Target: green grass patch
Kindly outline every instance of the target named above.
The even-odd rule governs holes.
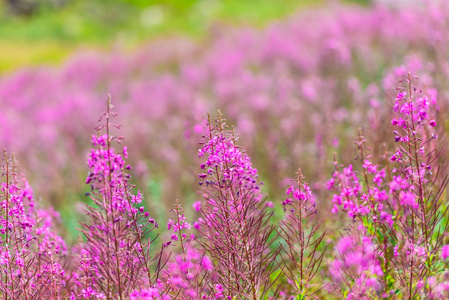
[[[252,26],[262,26],[274,20],[283,18],[302,8],[323,4],[324,0],[285,0],[281,1],[275,0],[242,1],[238,0],[154,0],[150,1],[136,0],[124,0],[90,1],[74,0],[59,8],[42,7],[29,17],[13,15],[4,2],[0,2],[0,72],[8,71],[21,67],[38,64],[50,64],[63,62],[69,55],[83,47],[92,48],[106,48],[115,43],[119,43],[128,47],[135,47],[147,40],[167,36],[185,35],[195,38],[200,38],[206,34],[214,24],[226,24]]]

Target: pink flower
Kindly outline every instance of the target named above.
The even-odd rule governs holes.
[[[95,293],[94,290],[90,287],[85,288],[87,289],[82,289],[82,294],[85,299],[91,297],[93,297],[91,296]]]
[[[416,209],[418,208],[418,204],[415,199],[416,199],[416,195],[410,192],[406,192],[402,191],[399,196],[401,205],[408,206],[412,208],[412,209]]]
[[[204,270],[209,271],[213,269],[213,265],[209,258],[206,256],[204,256],[202,260],[202,268],[203,266]]]
[[[193,207],[195,211],[200,211],[201,209],[201,201],[195,201],[197,202],[193,203]]]
[[[449,245],[446,245],[442,247],[441,250],[441,256],[443,260],[446,260],[449,256]]]
[[[397,257],[399,255],[398,250],[399,246],[397,244],[394,248],[394,257]]]

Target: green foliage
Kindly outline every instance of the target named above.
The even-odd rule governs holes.
[[[28,65],[46,63],[57,63],[62,61],[75,51],[84,45],[96,48],[108,47],[112,43],[118,43],[131,47],[136,46],[149,39],[162,36],[185,35],[196,37],[200,37],[207,33],[211,26],[218,23],[226,23],[236,25],[262,26],[273,20],[285,17],[306,6],[321,4],[324,0],[286,0],[281,2],[274,0],[252,0],[248,1],[232,0],[112,0],[100,1],[73,0],[62,2],[63,5],[54,6],[46,5],[37,6],[35,11],[29,15],[18,15],[12,12],[5,2],[0,2],[0,43],[3,47],[0,51],[0,73],[9,70]],[[30,44],[37,45],[37,52],[29,47]]]

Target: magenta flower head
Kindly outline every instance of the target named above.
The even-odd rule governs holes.
[[[203,221],[199,230],[203,238],[199,241],[216,265],[214,269],[215,279],[219,287],[216,297],[235,297],[245,299],[260,299],[266,293],[270,280],[269,275],[277,265],[272,262],[279,250],[270,251],[270,234],[274,232],[274,228],[267,222],[271,215],[267,211],[267,206],[263,201],[257,171],[253,166],[249,157],[240,146],[236,145],[237,137],[234,132],[227,129],[220,111],[214,127],[209,116],[208,125],[208,133],[202,147],[199,151],[199,157],[203,159],[201,167],[202,172],[199,176],[205,201],[201,209]],[[228,249],[224,253],[221,249]]]
[[[286,193],[288,198],[283,203],[285,215],[284,220],[281,221],[280,235],[285,241],[286,246],[284,248],[288,258],[284,261],[285,265],[289,265],[293,262],[294,269],[287,268],[283,271],[293,286],[296,294],[304,295],[305,297],[313,295],[315,292],[311,282],[315,273],[319,270],[323,257],[322,253],[326,251],[327,245],[318,251],[317,248],[322,246],[321,243],[324,237],[324,233],[320,235],[318,232],[319,226],[314,223],[314,218],[317,212],[316,205],[311,189],[305,182],[300,169],[298,170],[297,179],[293,181],[294,185],[287,189]],[[307,280],[305,274],[309,274]]]
[[[204,251],[196,248],[196,238],[192,233],[188,238],[188,231],[191,229],[186,217],[184,216],[182,207],[177,200],[172,211],[176,215],[176,219],[172,220],[170,219],[167,227],[172,232],[171,237],[172,242],[171,246],[177,246],[178,254],[172,255],[167,264],[167,268],[161,272],[162,278],[165,283],[168,294],[172,295],[176,298],[185,299],[200,299],[204,296],[210,295],[211,291],[209,280],[214,276],[210,273],[213,269],[213,265],[210,259],[205,255]]]
[[[206,256],[204,256],[202,260],[202,268],[203,266],[204,270],[209,271],[213,270],[213,265],[210,259]]]
[[[41,209],[34,203],[33,192],[27,181],[17,174],[17,168],[15,160],[9,158],[5,151],[2,168],[0,201],[4,213],[0,215],[0,231],[2,235],[0,239],[0,269],[3,278],[0,287],[0,293],[4,295],[21,295],[20,298],[37,299],[50,298],[54,295],[62,293],[66,281],[64,265],[64,258],[67,254],[67,249],[64,241],[55,231],[59,222],[59,214],[52,209]],[[44,289],[37,289],[38,286],[45,286],[52,281],[52,286]]]
[[[123,154],[116,151],[113,145],[122,139],[112,135],[111,118],[117,114],[111,111],[112,106],[109,97],[106,114],[100,119],[104,124],[97,127],[98,134],[92,137],[92,148],[89,155],[88,164],[90,171],[86,182],[90,184],[92,190],[90,194],[96,208],[89,206],[86,211],[87,216],[90,222],[82,224],[82,231],[87,240],[80,252],[73,294],[89,299],[96,292],[101,291],[106,298],[126,299],[133,290],[139,292],[140,288],[155,285],[160,269],[157,265],[154,269],[151,264],[160,256],[162,250],[150,254],[150,246],[152,242],[148,235],[153,229],[157,227],[157,223],[151,218],[142,205],[143,196],[139,191],[134,194],[130,182],[130,175],[124,171],[129,169],[125,163],[123,156],[127,156],[127,148],[123,148]],[[104,130],[104,134],[99,133]]]
[[[349,277],[357,283],[350,287],[349,294],[353,295],[352,299],[358,299],[357,295],[362,295],[374,292],[382,287],[379,280],[383,275],[382,267],[375,251],[375,247],[370,237],[362,237],[362,241],[355,236],[345,236],[340,239],[335,248],[336,256],[337,257],[331,264],[330,272],[335,282],[344,282],[349,280],[345,277]]]
[[[90,287],[85,288],[87,289],[82,289],[82,294],[83,298],[87,299],[88,298],[92,297],[95,293],[95,291]]]
[[[335,249],[339,256],[331,265],[330,272],[335,281],[347,286],[344,293],[354,299],[363,299],[367,294],[388,295],[399,289],[408,298],[434,298],[433,291],[427,291],[425,287],[428,275],[418,270],[439,268],[440,263],[437,258],[441,249],[441,260],[446,260],[449,256],[449,248],[442,245],[440,222],[445,229],[449,227],[448,221],[438,221],[447,213],[442,196],[448,183],[448,177],[438,178],[440,168],[439,159],[440,151],[436,142],[437,135],[433,131],[436,124],[436,100],[429,101],[424,92],[412,84],[418,79],[407,73],[401,82],[405,83],[405,87],[398,87],[400,91],[395,100],[393,117],[390,123],[396,127],[392,134],[397,148],[390,152],[385,148],[382,156],[386,166],[380,167],[371,162],[372,156],[366,153],[372,149],[365,146],[366,141],[360,131],[356,143],[358,147],[358,157],[361,162],[361,168],[358,172],[351,166],[341,169],[335,158],[333,177],[330,187],[338,192],[333,195],[333,205],[332,212],[337,213],[340,209],[347,212],[352,224],[347,226],[347,235],[341,238]],[[396,276],[395,283],[380,279]]]
[[[194,210],[196,211],[200,211],[201,209],[201,201],[196,201],[193,205]]]
[[[446,245],[442,247],[441,250],[441,257],[444,261],[445,260],[449,257],[449,245]]]

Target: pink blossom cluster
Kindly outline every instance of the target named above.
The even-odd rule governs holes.
[[[3,295],[9,295],[13,298],[35,298],[48,297],[59,298],[64,294],[67,278],[66,269],[64,265],[64,258],[68,252],[64,241],[55,231],[59,222],[59,215],[53,208],[45,209],[36,207],[32,190],[27,181],[17,175],[17,167],[14,159],[10,159],[5,152],[1,188],[2,195],[1,200],[2,215],[0,217],[0,222],[2,237],[0,241],[0,267],[2,275],[2,280],[0,284],[0,290]]]
[[[162,276],[165,282],[165,285],[170,286],[173,295],[179,294],[184,299],[206,299],[208,293],[209,287],[206,288],[199,284],[204,278],[208,272],[213,271],[213,265],[209,258],[189,244],[185,248],[185,253],[177,254],[173,261],[168,263],[166,271],[163,272]]]
[[[381,269],[386,275],[371,270],[367,273],[375,276],[370,287],[357,283],[364,278],[363,274],[344,271],[353,264],[359,266],[363,265],[354,257],[348,258],[349,264],[341,259],[334,260],[332,271],[334,278],[339,278],[347,283],[347,277],[354,284],[347,287],[348,297],[371,297],[375,295],[387,296],[394,292],[391,286],[393,282],[392,276],[395,267],[406,271],[395,276],[397,280],[403,282],[403,292],[410,297],[417,295],[433,298],[436,294],[430,289],[424,288],[425,282],[431,278],[431,274],[438,274],[436,267],[440,263],[436,258],[440,253],[443,258],[447,257],[447,251],[439,232],[440,214],[445,214],[441,207],[442,201],[439,197],[447,184],[447,177],[440,179],[438,161],[439,157],[437,140],[435,116],[438,109],[435,98],[430,104],[430,97],[413,84],[417,79],[406,73],[401,81],[405,86],[396,97],[393,109],[400,116],[393,118],[391,124],[397,128],[393,131],[396,148],[392,155],[385,152],[383,156],[386,166],[382,167],[371,162],[373,156],[365,154],[370,150],[365,144],[366,140],[360,133],[356,143],[358,147],[358,157],[362,162],[362,171],[354,171],[352,164],[340,171],[340,167],[336,161],[333,178],[328,182],[328,187],[337,191],[332,200],[334,204],[332,212],[336,213],[341,209],[346,212],[353,222],[349,235],[342,238],[336,248],[342,258],[354,239],[366,241],[373,245],[370,251],[360,250],[360,254],[371,253]],[[440,278],[443,287],[447,279]],[[355,287],[359,287],[356,294],[352,294]],[[437,168],[436,174],[431,172]],[[424,268],[426,272],[418,271]]]
[[[372,292],[381,289],[380,279],[383,275],[382,267],[378,259],[375,247],[370,237],[364,236],[359,240],[352,236],[345,236],[340,239],[335,247],[336,255],[338,258],[333,261],[330,267],[330,271],[335,282],[345,282],[344,275],[350,272],[356,279],[353,285],[347,287],[350,291],[345,299],[370,299],[376,294]]]
[[[100,124],[97,128],[98,132],[104,129],[106,134],[99,134],[92,137],[92,148],[89,155],[88,164],[90,171],[86,181],[91,187],[91,197],[96,207],[89,206],[85,211],[91,222],[82,224],[82,232],[88,241],[80,246],[76,268],[73,275],[74,283],[72,298],[76,299],[87,298],[106,298],[117,297],[121,299],[129,296],[131,291],[139,293],[143,286],[160,289],[157,276],[153,275],[152,263],[161,256],[162,252],[154,254],[149,252],[153,241],[148,235],[152,230],[158,226],[141,205],[143,195],[139,192],[132,194],[133,186],[129,183],[130,175],[125,172],[132,168],[125,164],[123,157],[127,157],[127,147],[123,148],[123,154],[117,152],[113,146],[122,138],[110,135],[112,117],[117,115],[111,111],[112,107],[108,99],[106,114],[100,119],[105,125]],[[158,293],[165,295],[162,288]],[[156,267],[157,275],[160,267]]]
[[[188,237],[185,233],[181,233],[182,230],[187,230],[191,228],[191,224],[187,222],[187,218],[186,218],[183,213],[182,215],[178,215],[178,220],[174,221],[170,219],[169,220],[167,224],[167,229],[169,230],[173,229],[173,234],[171,235],[171,239],[177,241],[178,239],[178,234],[179,234],[184,238]],[[191,236],[192,239],[194,239],[194,236]]]

